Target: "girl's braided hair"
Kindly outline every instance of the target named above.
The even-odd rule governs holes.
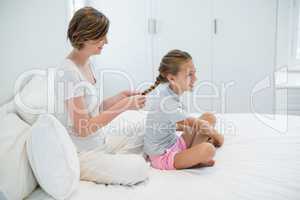
[[[166,78],[168,74],[176,75],[179,71],[180,70],[180,66],[185,63],[192,59],[191,55],[189,53],[177,49],[169,51],[162,59],[159,68],[159,74],[154,84],[149,87],[148,89],[143,92],[142,91],[142,95],[146,95],[155,89],[160,83],[164,83],[168,82],[168,79]]]

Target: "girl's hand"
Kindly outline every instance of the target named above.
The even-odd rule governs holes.
[[[124,105],[127,109],[128,110],[137,110],[143,108],[145,106],[146,98],[145,96],[141,95],[134,95],[127,97],[123,98],[123,100],[122,100],[124,104]]]
[[[138,95],[142,94],[140,92],[136,91],[125,90],[121,92],[120,91],[119,95],[121,98],[121,99],[132,96]]]
[[[213,132],[213,128],[208,121],[199,119],[200,120],[196,120],[193,126],[193,128],[203,133],[203,134],[207,134],[208,135],[212,133]]]

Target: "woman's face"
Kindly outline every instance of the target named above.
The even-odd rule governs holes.
[[[190,91],[193,89],[194,85],[194,84],[197,80],[196,74],[196,70],[192,60],[189,60],[189,61],[185,63],[180,66],[180,71],[174,76],[175,75],[171,75],[169,78],[170,83],[173,84],[174,87],[178,89],[179,93],[182,93],[186,91]]]
[[[100,54],[104,46],[104,45],[108,43],[107,38],[105,35],[104,37],[102,37],[96,40],[92,40],[86,41],[82,50],[86,51],[88,53],[86,54],[92,55],[96,55]]]

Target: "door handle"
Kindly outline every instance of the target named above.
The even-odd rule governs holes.
[[[218,24],[217,19],[214,19],[214,34],[216,35],[218,32]]]
[[[157,32],[157,20],[152,18],[148,19],[148,30],[149,34],[156,34]]]

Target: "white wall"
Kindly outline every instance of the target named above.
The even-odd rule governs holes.
[[[100,55],[94,57],[94,64],[98,72],[107,69],[115,71],[103,74],[103,82],[99,83],[104,90],[103,93],[104,97],[113,95],[122,90],[129,89],[138,89],[144,85],[153,84],[153,68],[151,50],[151,34],[148,33],[148,20],[150,16],[150,7],[149,0],[94,0],[87,3],[89,5],[94,7],[105,14],[110,19],[110,26],[107,38],[108,38],[108,43],[104,48]],[[99,79],[99,73],[97,73],[98,77]]]
[[[0,85],[0,104],[12,97],[15,79],[24,71],[34,68],[44,68],[57,65],[61,61],[68,51],[68,46],[66,36],[69,11],[69,5],[71,0],[53,0],[49,1],[43,0],[29,0],[25,1],[13,0],[1,0],[0,3]]]
[[[277,21],[278,19],[277,36],[277,43],[276,68],[286,67],[289,63],[289,56],[291,52],[290,45],[291,35],[290,30],[291,32],[291,21],[290,23],[291,17],[293,2],[293,0],[279,0],[278,11],[278,16]]]
[[[44,68],[57,65],[63,58],[69,49],[66,37],[67,26],[71,9],[69,5],[72,0],[54,0],[50,1],[36,0],[19,1],[15,0],[0,0],[0,104],[11,97],[13,90],[14,83],[19,74],[29,69],[36,68]],[[97,64],[102,68],[120,69],[126,72],[135,79],[136,84],[145,81],[152,82],[153,70],[153,62],[152,53],[148,52],[151,38],[148,38],[147,27],[147,19],[150,15],[148,9],[149,4],[145,1],[138,2],[129,0],[122,3],[116,0],[110,2],[106,5],[104,0],[100,0],[88,2],[108,15],[112,23],[109,35],[109,43],[103,52],[103,55],[97,57]],[[278,13],[276,68],[288,64],[289,46],[289,15],[293,0],[278,0],[279,4]],[[105,87],[108,91],[106,95],[111,95],[121,88],[124,89],[129,86],[118,77],[109,77],[109,81]],[[143,10],[135,11],[138,6],[143,8]],[[134,30],[132,36],[127,32]],[[124,24],[121,26],[116,26],[120,23]],[[129,46],[131,50],[123,47]],[[127,13],[132,10],[135,13]],[[144,17],[138,18],[139,15]],[[98,2],[93,4],[90,2]]]

